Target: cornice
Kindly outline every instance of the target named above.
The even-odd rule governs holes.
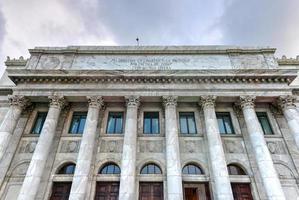
[[[295,58],[287,58],[286,56],[282,56],[282,58],[278,59],[277,60],[278,64],[281,65],[299,65],[299,55]]]
[[[186,77],[180,76],[171,77],[163,76],[113,76],[96,76],[98,77],[84,76],[39,76],[29,77],[15,76],[11,77],[12,81],[16,84],[26,83],[39,84],[47,84],[51,83],[62,84],[68,84],[91,83],[117,83],[121,84],[125,83],[144,84],[144,83],[149,84],[177,83],[184,84],[210,83],[215,84],[219,83],[224,84],[243,83],[262,84],[285,83],[289,84],[293,81],[295,77],[284,77],[286,76],[278,77],[258,77],[226,76],[205,76],[193,76],[195,77],[190,76]]]

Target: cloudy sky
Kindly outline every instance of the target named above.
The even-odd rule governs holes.
[[[4,61],[7,56],[16,57],[23,56],[28,57],[27,49],[36,46],[96,45],[136,45],[135,37],[139,36],[141,45],[230,45],[269,46],[278,48],[277,57],[285,54],[289,57],[295,57],[299,52],[299,0],[250,0],[246,1],[234,0],[104,0],[0,0],[0,75],[4,69]]]

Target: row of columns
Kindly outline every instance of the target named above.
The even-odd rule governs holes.
[[[262,129],[255,112],[254,105],[255,98],[251,96],[240,96],[240,105],[242,109],[248,132],[250,141],[258,168],[261,173],[261,177],[268,199],[274,200],[284,200],[285,199],[279,179],[275,170],[273,162],[265,141]],[[233,197],[224,153],[215,111],[215,96],[204,96],[200,98],[200,104],[204,113],[206,131],[206,135],[209,151],[209,157],[211,172],[211,180],[215,199],[224,200],[233,200]],[[60,113],[66,103],[64,97],[60,96],[51,96],[49,110],[41,133],[36,148],[34,152],[21,189],[18,200],[26,200],[35,199],[54,138],[57,125]],[[88,97],[89,104],[86,122],[78,156],[77,163],[70,195],[69,199],[80,200],[86,199],[91,176],[91,166],[94,155],[93,151],[95,146],[99,116],[99,111],[104,103],[102,97],[98,96]],[[172,200],[176,200],[183,199],[182,181],[179,144],[176,109],[177,98],[172,96],[163,97],[163,103],[165,107],[166,159],[167,181],[167,199]],[[119,198],[123,200],[129,200],[136,199],[136,158],[137,128],[139,97],[134,96],[126,97],[127,104],[126,121],[124,139],[123,152],[121,166],[121,173]],[[9,143],[10,138],[19,119],[22,110],[29,102],[23,97],[14,97],[11,101],[11,106],[0,127],[0,159],[2,158]],[[294,98],[291,96],[279,97],[279,102],[289,125],[290,129],[294,136],[296,143],[299,149],[299,114],[294,105]]]

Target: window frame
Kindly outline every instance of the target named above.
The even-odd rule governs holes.
[[[230,175],[235,176],[246,176],[247,174],[245,170],[241,167],[239,165],[235,164],[232,163],[232,164],[227,165],[227,170],[229,175],[232,176]],[[233,172],[232,167],[236,169],[235,170],[238,172],[235,174],[231,172]]]
[[[222,135],[234,135],[236,134],[232,120],[231,113],[229,112],[216,112],[216,117],[219,130],[219,133]],[[233,131],[230,133],[228,133],[226,125],[224,122],[224,117],[228,117],[229,121],[229,123],[230,129]],[[222,123],[223,127],[224,127],[225,133],[221,132],[218,122],[219,117],[221,117],[222,121],[221,119]]]
[[[124,112],[122,111],[109,111],[107,117],[106,130],[106,134],[108,135],[123,134],[124,130]],[[109,131],[109,124],[110,116],[113,114],[120,114],[121,116],[121,130],[120,132],[116,132],[116,128],[117,120],[115,120],[113,127],[114,127],[113,130],[113,132],[109,132],[108,129]]]
[[[148,135],[156,135],[160,134],[160,112],[158,111],[147,111],[143,112],[143,134]],[[145,124],[146,114],[157,114],[157,118],[156,118],[152,116],[149,117],[150,121],[150,132],[145,132]],[[157,129],[158,131],[154,133],[153,130],[153,119],[157,119]]]
[[[36,117],[34,121],[33,125],[31,129],[30,134],[36,135],[40,135],[41,132],[43,128],[48,112],[37,112]],[[41,126],[39,132],[40,133],[33,132],[33,131],[36,127],[35,128],[38,119],[41,114],[44,115],[44,119],[42,121]]]
[[[74,175],[76,168],[76,164],[71,162],[70,163],[66,163],[62,165],[59,169],[56,174],[59,175]],[[67,169],[68,167],[72,167],[73,169],[71,170],[74,170],[70,173],[67,173]],[[63,171],[65,172],[62,172]]]
[[[273,128],[272,126],[268,115],[267,112],[257,111],[256,114],[257,117],[261,127],[264,135],[268,135],[272,136],[270,135],[275,135],[274,130],[273,132]],[[260,117],[265,117],[266,120],[270,129],[271,133],[269,134],[265,132],[265,129],[262,122],[261,123]]]
[[[183,135],[196,135],[198,134],[196,121],[195,117],[195,113],[192,111],[188,112],[188,111],[186,112],[182,111],[184,112],[179,112],[179,120],[180,134]],[[187,131],[188,132],[182,132],[182,128],[181,119],[182,115],[185,116]],[[192,120],[194,124],[194,133],[191,133],[190,131],[189,122],[188,124],[188,119],[191,119],[189,118],[193,118]]]
[[[69,128],[68,133],[68,134],[73,135],[82,135],[84,131],[87,118],[87,112],[73,112]],[[74,117],[76,116],[80,116],[79,120],[80,120],[76,131],[75,132],[71,132],[74,122]],[[79,130],[81,123],[82,116],[85,116],[85,121],[82,133],[80,132],[79,131]]]

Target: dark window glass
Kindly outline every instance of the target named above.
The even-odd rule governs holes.
[[[100,171],[99,173],[102,174],[120,174],[120,168],[115,164],[112,163],[105,165]]]
[[[40,134],[44,124],[47,114],[46,112],[39,112],[37,115],[32,131],[32,134]]]
[[[231,120],[230,113],[222,112],[218,112],[216,113],[217,119],[217,120],[219,128],[220,134],[234,134],[234,131]]]
[[[186,165],[183,169],[183,174],[191,174],[195,175],[204,174],[202,169],[197,166],[192,164],[190,164]]]
[[[148,164],[144,166],[141,170],[140,174],[162,174],[161,169],[155,164]]]
[[[159,132],[159,112],[145,112],[144,115],[144,133],[147,134],[158,134]]]
[[[69,132],[71,134],[81,134],[83,133],[86,120],[86,117],[87,113],[81,113],[77,112],[79,113],[74,113],[73,116]]]
[[[236,165],[232,164],[231,164],[227,166],[229,175],[246,175],[246,174],[243,169]]]
[[[72,163],[70,163],[65,165],[59,170],[58,174],[74,174],[75,169],[76,165]]]
[[[107,126],[107,133],[114,134],[118,134],[123,132],[123,113],[121,112],[110,112],[109,114]]]
[[[263,112],[257,112],[257,116],[262,128],[265,135],[272,135],[273,133],[272,129],[267,116],[267,113]]]
[[[196,134],[196,132],[197,134],[195,121],[194,114],[193,112],[190,112],[186,113],[179,113],[180,125],[180,132],[183,134]]]

